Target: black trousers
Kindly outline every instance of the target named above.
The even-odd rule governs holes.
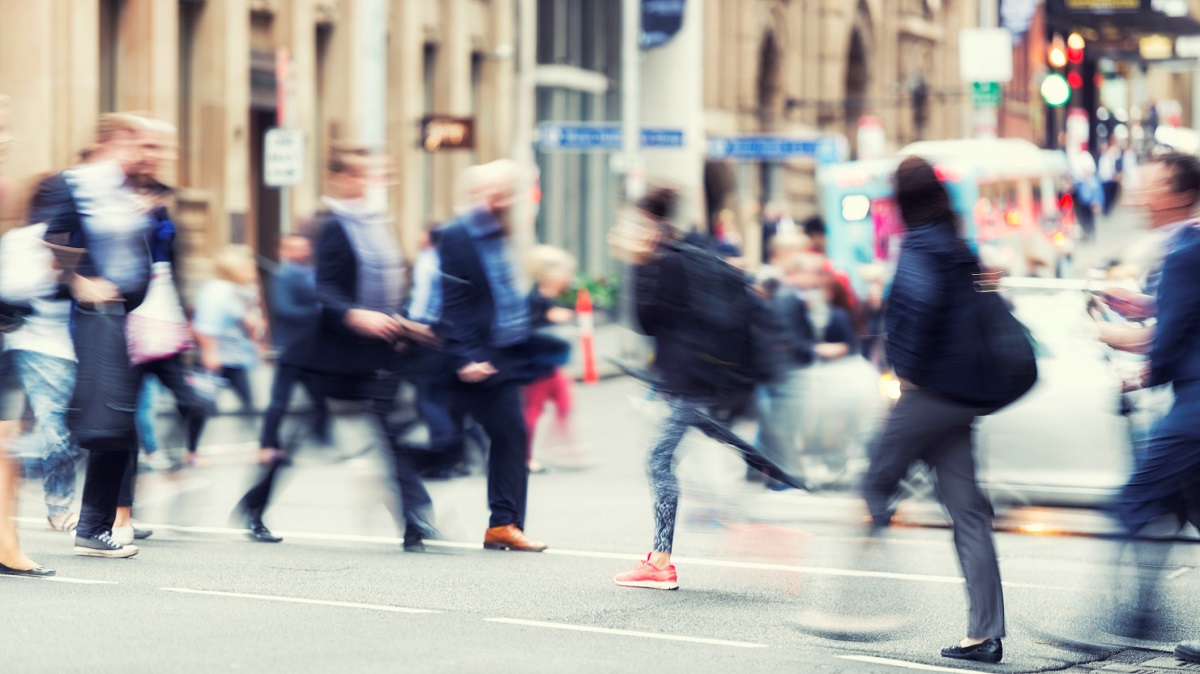
[[[281,445],[279,431],[282,422],[290,407],[291,398],[297,384],[301,383],[302,371],[296,367],[280,363],[277,367],[273,382],[270,402],[264,416],[260,439],[260,447],[279,449]],[[305,386],[306,390],[314,407],[314,423],[322,427],[328,423],[328,410],[324,397],[310,387]]]
[[[887,526],[894,512],[894,499],[899,485],[915,462],[923,461],[934,474],[937,494],[952,519],[954,543],[965,580],[969,603],[968,637],[997,638],[1005,636],[1003,592],[992,530],[993,510],[977,481],[974,453],[974,423],[983,411],[958,404],[930,392],[906,389],[870,449],[870,466],[863,482],[863,492],[871,515],[877,526]]]
[[[111,531],[122,490],[123,479],[132,456],[136,457],[137,444],[135,436],[130,436],[126,441],[112,441],[112,445],[97,449],[95,444],[89,451],[85,481],[81,499],[81,513],[76,533],[76,537],[87,538]],[[125,450],[119,449],[124,444]]]
[[[199,442],[208,418],[208,410],[206,405],[187,380],[188,371],[182,360],[182,355],[177,355],[172,357],[143,364],[135,368],[139,389],[143,386],[147,377],[154,376],[171,392],[175,399],[177,409],[185,425],[187,450],[191,454],[197,451]],[[132,507],[136,482],[138,461],[138,454],[135,450],[128,458],[127,466],[122,482],[118,507]]]
[[[224,366],[219,375],[226,380],[239,399],[244,413],[254,412],[254,402],[248,369],[242,367]]]
[[[376,390],[369,401],[371,417],[377,431],[382,437],[384,445],[389,451],[393,483],[398,493],[398,501],[406,529],[419,529],[424,534],[432,534],[432,501],[413,464],[412,450],[399,442],[389,420],[400,383],[398,379],[392,384],[381,386],[375,381],[369,387]],[[270,464],[261,467],[255,482],[236,506],[236,513],[256,519],[261,518],[269,504],[277,481],[285,464],[278,459]],[[338,398],[361,399],[337,394],[326,395],[318,380],[309,379],[302,371],[300,380],[308,389],[316,392],[323,398]]]
[[[528,468],[525,460],[527,433],[524,421],[521,388],[518,384],[498,382],[476,385],[461,383],[455,385],[454,394],[464,409],[483,429],[490,441],[488,476],[488,500],[491,511],[490,526],[497,527],[512,524],[524,530],[528,489]]]

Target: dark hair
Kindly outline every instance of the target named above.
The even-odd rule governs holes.
[[[814,215],[804,220],[802,224],[802,229],[805,235],[811,239],[819,235],[826,235],[826,226],[824,221],[820,216]]]
[[[916,156],[909,156],[901,162],[896,174],[896,200],[906,227],[912,229],[930,225],[941,226],[957,232],[957,218],[952,208],[949,195],[932,165],[924,159]]]
[[[366,145],[349,143],[335,143],[330,147],[328,159],[328,171],[332,174],[339,174],[351,171],[353,169],[360,169],[364,163],[372,154],[372,148]]]
[[[674,189],[663,187],[652,190],[638,201],[636,207],[654,219],[660,221],[668,221],[672,219],[675,213],[678,200],[678,194]]]
[[[1200,201],[1200,159],[1194,156],[1176,151],[1171,151],[1153,157],[1152,162],[1160,163],[1166,167],[1170,173],[1169,181],[1172,192],[1178,194],[1190,193],[1192,205]]]

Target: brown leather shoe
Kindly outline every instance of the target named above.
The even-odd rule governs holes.
[[[491,550],[508,550],[534,552],[541,552],[547,549],[548,545],[529,539],[523,531],[513,524],[504,526],[488,528],[485,535],[484,548]]]

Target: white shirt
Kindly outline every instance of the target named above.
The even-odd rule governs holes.
[[[13,229],[0,239],[0,298],[10,302],[29,303],[33,310],[20,329],[6,336],[4,343],[5,350],[35,352],[71,361],[75,361],[75,352],[69,330],[71,304],[69,300],[45,299],[57,293],[59,272],[54,268],[54,256],[43,241],[47,225],[40,224]]]
[[[91,258],[100,274],[124,292],[135,292],[146,288],[150,275],[150,252],[145,236],[152,224],[150,218],[139,203],[135,194],[125,185],[127,177],[118,163],[111,161],[101,161],[80,165],[63,173],[69,184],[82,218]]]

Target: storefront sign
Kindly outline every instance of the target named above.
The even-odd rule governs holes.
[[[642,0],[642,23],[640,45],[642,49],[651,49],[663,46],[671,40],[679,31],[682,27],[686,3],[685,0]]]
[[[438,152],[444,150],[473,149],[475,145],[474,119],[469,117],[456,117],[432,115],[422,119],[421,134],[422,147],[428,152]]]
[[[708,138],[708,157],[715,160],[735,159],[777,161],[807,157],[814,158],[823,163],[831,163],[837,161],[838,150],[836,140],[831,137],[798,138],[763,136],[712,137]]]
[[[1172,58],[1174,54],[1174,42],[1171,37],[1164,35],[1149,35],[1139,39],[1139,52],[1142,58],[1146,60],[1164,60]]]
[[[622,149],[623,134],[621,125],[617,123],[557,122],[550,122],[539,125],[539,148],[544,151],[618,151]],[[658,128],[642,128],[640,147],[647,149],[681,148],[684,144],[684,132],[680,129]]]
[[[1126,11],[1138,11],[1141,7],[1141,0],[1063,0],[1067,10],[1072,11],[1103,12]]]

